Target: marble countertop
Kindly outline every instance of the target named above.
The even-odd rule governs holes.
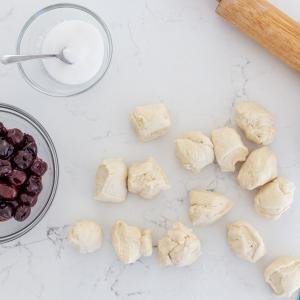
[[[300,188],[300,76],[270,55],[215,14],[216,2],[207,0],[100,0],[72,1],[87,6],[103,17],[111,31],[114,44],[114,54],[111,67],[104,79],[94,88],[79,96],[66,99],[52,98],[38,93],[25,83],[15,66],[0,67],[0,100],[24,109],[40,120],[50,133],[57,148],[61,167],[59,189],[53,205],[43,220],[30,232],[20,239],[0,246],[0,299],[52,300],[141,299],[217,299],[270,300],[275,298],[263,279],[263,270],[272,259],[280,255],[299,255],[300,243],[300,205],[298,193],[291,209],[277,223],[264,220],[254,213],[252,201],[253,193],[244,192],[238,187],[234,175],[222,174],[216,166],[210,166],[197,176],[183,170],[174,156],[174,139],[187,130],[200,129],[208,133],[215,127],[232,123],[232,112],[235,102],[244,99],[254,100],[268,107],[276,115],[278,132],[276,140],[271,147],[278,154],[280,174],[290,177]],[[158,265],[156,250],[152,257],[140,259],[136,264],[125,266],[118,262],[111,246],[110,229],[115,220],[122,219],[129,223],[152,229],[155,243],[173,221],[179,219],[191,227],[187,214],[187,191],[196,187],[213,189],[225,193],[235,201],[235,208],[214,226],[193,229],[202,241],[203,253],[199,261],[187,268],[163,268]],[[150,155],[154,156],[161,164],[170,178],[172,189],[151,202],[130,195],[125,203],[117,205],[96,203],[92,198],[93,182],[96,166],[105,157],[123,156],[130,163]],[[128,121],[128,114],[136,105],[163,101],[170,109],[173,125],[169,134],[163,138],[146,144],[138,143]],[[258,264],[250,264],[235,257],[226,244],[226,223],[242,217],[254,224],[264,237],[268,253]],[[2,0],[0,4],[0,54],[14,52],[17,36],[24,23],[33,13],[54,1],[48,0]],[[64,239],[68,226],[80,218],[95,218],[104,228],[104,244],[101,251],[84,257],[71,249]],[[300,20],[299,0],[272,0],[276,5],[298,20]]]

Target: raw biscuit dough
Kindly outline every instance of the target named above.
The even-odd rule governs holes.
[[[295,186],[292,182],[283,177],[279,177],[274,180],[261,187],[257,194],[255,198],[255,209],[258,214],[263,217],[275,220],[279,218],[290,206],[292,203],[294,198]]]
[[[199,131],[193,131],[185,134],[183,137],[176,140],[176,155],[182,164],[184,168],[193,172],[196,173],[200,172],[203,168],[210,164],[214,162],[214,154],[213,145],[210,139],[201,132]]]
[[[274,292],[275,296],[286,297],[291,297],[295,291],[300,288],[300,257],[290,257],[287,256],[283,257],[278,257],[266,268],[264,273],[265,281],[270,285]]]
[[[73,247],[83,254],[95,252],[97,250],[101,248],[102,242],[102,230],[100,226],[95,222],[91,220],[81,220],[72,226],[67,236],[67,239]]]
[[[194,225],[198,225],[203,226],[211,224],[215,222],[230,211],[233,206],[233,202],[229,199],[222,195],[218,193],[205,190],[193,190],[189,193],[190,203],[189,216],[191,221]]]
[[[240,186],[248,190],[252,190],[265,184],[271,181],[277,177],[277,159],[273,152],[267,147],[262,147],[253,151],[252,151],[245,162],[242,166],[240,170],[237,178]]]
[[[158,242],[158,251],[160,263],[165,266],[170,266],[172,265],[180,267],[191,265],[193,263],[198,259],[201,254],[201,245],[199,240],[192,230],[186,227],[180,222],[175,222],[172,226],[167,232]]]
[[[138,162],[130,166],[128,172],[128,188],[129,192],[136,194],[146,199],[151,199],[158,195],[162,190],[166,190],[170,188],[167,178],[164,172],[157,162],[151,157],[143,161]]]
[[[235,222],[228,225],[227,237],[228,243],[230,247],[237,256],[248,261],[253,263],[256,262],[266,254],[265,246],[262,238],[257,230],[251,225],[247,222],[240,220]]]
[[[125,201],[127,194],[127,168],[122,158],[118,158],[116,159],[110,159],[104,160],[97,170],[96,177],[96,186],[95,199],[100,201],[107,202],[115,202],[117,203]]]
[[[171,121],[169,113],[165,105],[163,104],[151,104],[149,105],[139,106],[135,108],[135,110],[131,113],[130,118],[133,125],[139,137],[142,142],[147,142],[153,140],[166,134],[171,126]]]
[[[119,259],[125,264],[129,264],[137,261],[140,257],[145,256],[152,256],[152,236],[150,230],[142,230],[137,227],[128,225],[122,221],[118,221],[113,225],[112,236],[112,243],[116,253]]]
[[[213,142],[216,159],[220,167],[223,172],[234,172],[236,163],[239,162],[245,161],[248,154],[248,149],[243,143],[240,136],[235,129],[227,127],[219,128],[212,131],[212,142]]]
[[[235,112],[235,119],[237,124],[245,134],[248,139],[260,145],[268,145],[273,141],[275,134],[274,120],[274,116],[262,106],[252,101],[244,101],[236,105]]]

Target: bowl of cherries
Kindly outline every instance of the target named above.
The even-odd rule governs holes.
[[[15,107],[5,104],[0,104],[0,243],[10,241],[23,235],[36,225],[43,217],[48,210],[53,201],[56,192],[58,181],[58,160],[54,145],[49,135],[41,124],[34,118],[25,112]]]

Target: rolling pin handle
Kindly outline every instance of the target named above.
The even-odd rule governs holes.
[[[284,62],[297,71],[300,72],[300,24],[295,21],[266,0],[220,0],[216,12],[221,16],[241,30]]]

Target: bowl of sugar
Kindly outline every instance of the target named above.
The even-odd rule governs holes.
[[[68,64],[56,58],[41,59],[22,62],[18,64],[19,69],[27,83],[37,90],[47,95],[59,97],[67,97],[79,94],[91,88],[103,78],[110,65],[113,49],[111,36],[108,28],[104,22],[97,14],[82,6],[64,3],[49,6],[35,13],[26,23],[20,33],[17,44],[17,54],[21,55],[36,54],[56,54],[63,50],[64,55],[70,63]]]

